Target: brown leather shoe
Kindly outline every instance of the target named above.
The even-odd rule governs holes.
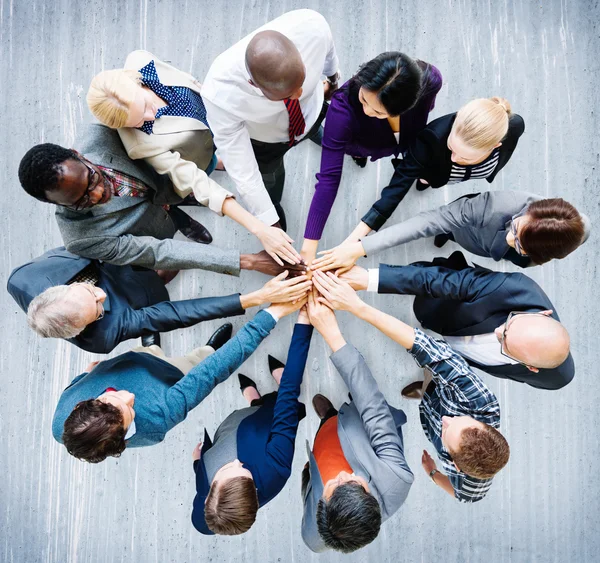
[[[323,420],[329,410],[334,408],[332,404],[329,399],[324,396],[320,394],[316,394],[312,400],[312,404],[315,411],[321,420]]]
[[[422,391],[423,381],[415,381],[403,388],[401,393],[404,398],[411,399],[415,399],[417,400],[422,399]]]

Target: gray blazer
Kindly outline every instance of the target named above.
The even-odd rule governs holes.
[[[79,211],[57,206],[56,217],[67,251],[87,258],[101,260],[116,265],[133,265],[156,269],[176,270],[198,268],[233,275],[239,275],[239,252],[199,244],[194,242],[171,240],[177,229],[162,205],[180,203],[181,199],[175,192],[168,176],[157,174],[151,166],[142,161],[133,161],[128,157],[116,131],[95,123],[87,129],[81,147],[81,152],[90,162],[130,175],[144,182],[152,190],[149,198],[123,197],[113,197],[107,203]]]
[[[468,251],[479,256],[490,257],[496,261],[507,259],[520,266],[530,266],[532,261],[520,255],[506,243],[507,224],[513,216],[522,214],[532,202],[545,199],[541,196],[525,192],[509,191],[489,191],[471,196],[464,196],[447,205],[428,211],[423,212],[405,221],[362,239],[363,248],[368,255],[417,239],[442,234],[452,234],[455,242]],[[590,222],[588,217],[581,213],[585,226],[585,234],[582,243],[587,240],[590,230]]]
[[[347,344],[332,355],[331,359],[347,386],[353,399],[351,403],[346,403],[340,408],[338,416],[338,434],[344,454],[354,473],[366,479],[371,493],[377,500],[381,508],[382,521],[386,521],[400,508],[407,496],[414,477],[405,460],[401,427],[406,421],[405,413],[388,405],[361,354],[351,344]],[[317,505],[323,494],[324,485],[315,460],[307,444],[309,459],[309,482],[303,493],[304,511],[302,523],[302,536],[306,545],[314,552],[322,552],[328,550],[318,532],[316,521]]]

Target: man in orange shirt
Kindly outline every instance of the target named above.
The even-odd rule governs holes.
[[[305,543],[314,553],[332,549],[347,553],[354,551],[372,542],[378,535],[381,523],[389,518],[400,508],[407,496],[414,477],[404,457],[401,427],[406,421],[405,413],[388,405],[362,356],[352,345],[345,342],[332,310],[317,301],[315,295],[309,294],[309,316],[312,324],[321,334],[333,352],[331,359],[348,387],[352,399],[337,411],[328,399],[321,395],[315,395],[313,405],[322,422],[316,437],[312,453],[308,447],[309,461],[303,473],[303,488],[304,512],[302,526],[302,535]]]

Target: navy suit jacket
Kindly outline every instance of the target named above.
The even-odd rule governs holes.
[[[190,326],[204,320],[244,314],[238,294],[223,297],[203,298],[172,302],[162,280],[153,270],[132,266],[118,266],[77,256],[60,247],[49,251],[30,262],[15,269],[8,279],[7,290],[25,313],[31,301],[49,287],[66,284],[90,264],[94,264],[99,277],[97,286],[104,290],[107,296],[104,305],[105,317],[90,324],[78,336],[68,340],[83,350],[95,353],[110,353],[120,342],[156,332],[164,332]]]
[[[298,399],[313,329],[312,325],[296,324],[294,330],[286,364],[276,400],[271,396],[266,398],[265,403],[253,413],[242,420],[237,429],[237,440],[238,458],[252,474],[257,490],[259,507],[264,506],[282,490],[290,476],[299,421],[299,404]],[[208,478],[202,456],[212,446],[206,430],[200,460],[194,463],[196,475],[196,494],[193,505],[192,522],[195,528],[202,534],[213,535],[204,519],[204,507],[211,485]]]
[[[490,333],[497,327],[503,324],[511,311],[535,311],[553,310],[552,318],[560,320],[551,301],[538,284],[522,273],[495,272],[482,267],[468,267],[457,270],[425,262],[404,266],[380,265],[378,293],[393,293],[416,295],[413,307],[415,314],[422,326],[445,336],[469,336]],[[538,374],[519,364],[506,364],[494,366],[481,365],[466,358],[469,364],[497,377],[515,380],[537,388],[552,390],[564,387],[573,379],[575,370],[572,354],[556,369],[540,369]],[[446,259],[436,259],[437,264],[443,264]]]

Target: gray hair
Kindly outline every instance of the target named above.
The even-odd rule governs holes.
[[[83,322],[80,307],[68,298],[69,285],[60,285],[49,288],[33,299],[28,307],[27,320],[30,327],[39,335],[45,338],[73,338],[83,331],[86,325],[81,326]]]

